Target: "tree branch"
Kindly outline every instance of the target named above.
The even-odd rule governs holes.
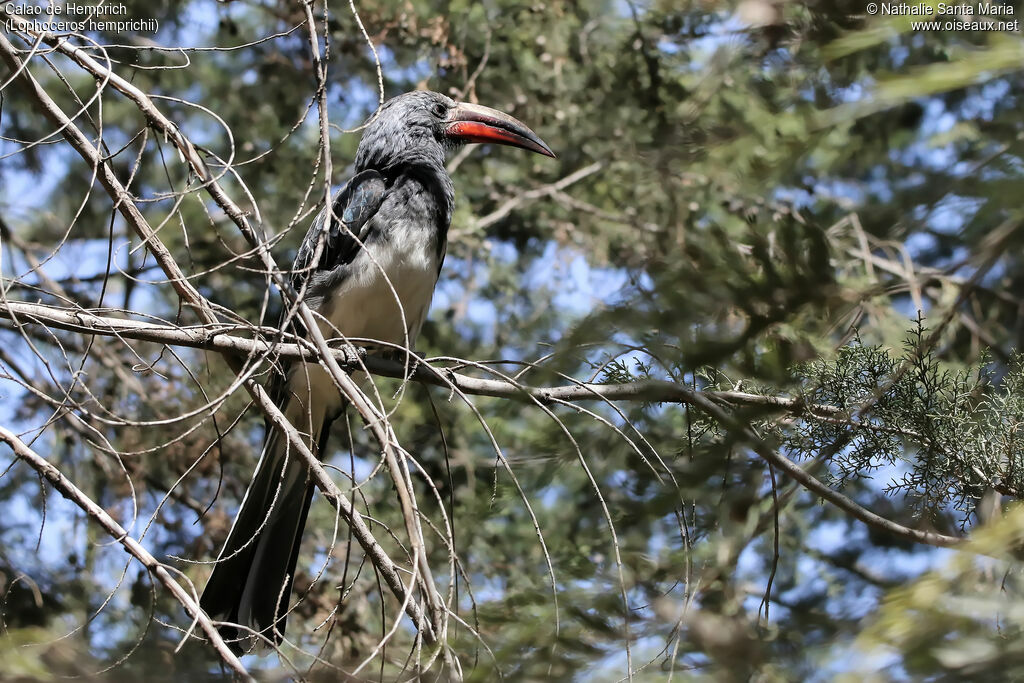
[[[532,402],[536,400],[545,404],[581,400],[692,403],[693,394],[698,393],[717,403],[758,407],[794,414],[811,414],[819,418],[841,423],[846,413],[837,407],[823,404],[809,404],[798,398],[762,395],[736,391],[696,391],[673,381],[651,379],[606,384],[582,382],[561,386],[538,387],[525,385],[506,379],[484,379],[433,366],[429,357],[411,369],[406,363],[366,354],[366,350],[349,343],[330,350],[329,354],[344,370],[362,370],[376,375],[407,379],[431,385],[457,389],[467,394]],[[186,326],[152,323],[103,315],[87,309],[72,309],[9,300],[0,303],[0,317],[14,321],[16,325],[29,322],[77,333],[135,340],[214,351],[237,356],[258,357],[272,354],[283,358],[316,362],[320,352],[307,340],[282,332],[278,328],[226,323]],[[883,426],[845,421],[851,426],[887,431],[894,429]],[[258,338],[250,339],[233,333],[252,333]],[[266,342],[264,335],[276,340]],[[294,341],[275,341],[280,338]]]
[[[215,351],[230,355],[249,357],[273,354],[283,358],[316,362],[320,353],[310,342],[292,335],[283,335],[292,342],[266,341],[261,336],[280,338],[282,334],[278,328],[221,323],[187,326],[151,323],[102,315],[86,309],[70,309],[9,300],[0,304],[0,317],[14,321],[16,325],[29,322],[77,333],[135,340]],[[544,387],[529,386],[505,379],[483,379],[432,366],[429,358],[411,368],[405,363],[365,354],[365,350],[346,343],[343,347],[330,349],[330,356],[345,370],[363,370],[375,375],[409,379],[426,384],[457,389],[467,394],[550,404],[564,401],[597,400],[690,403],[694,390],[670,381],[649,379],[616,384],[578,383],[564,386]],[[702,394],[717,402],[738,405],[758,406],[794,413],[808,412],[833,417],[843,415],[842,411],[832,406],[807,404],[799,399],[760,395],[734,391],[707,391]],[[237,336],[238,331],[255,334],[256,339]]]
[[[391,377],[406,377],[423,383],[457,389],[467,394],[549,403],[578,400],[673,402],[694,405],[725,426],[743,435],[761,457],[779,467],[806,488],[866,523],[912,541],[943,547],[959,546],[965,539],[905,527],[873,513],[826,485],[795,463],[768,446],[750,430],[749,426],[722,408],[722,403],[758,406],[796,413],[826,414],[833,417],[845,414],[835,406],[807,404],[798,399],[760,395],[731,391],[699,391],[669,381],[647,380],[616,384],[583,383],[554,387],[530,387],[507,380],[482,379],[432,367],[425,361],[409,372],[405,364],[371,356],[352,361],[352,346],[331,351],[339,365]],[[229,335],[220,330],[238,330],[238,325],[178,327],[98,316],[87,311],[70,311],[34,304],[8,302],[0,306],[0,317],[24,319],[70,331],[128,338],[248,355],[274,351],[283,357],[311,360],[318,356],[306,343],[271,343]],[[279,332],[274,328],[249,328],[256,332]]]
[[[139,561],[174,597],[199,625],[223,661],[234,671],[247,680],[253,680],[237,657],[232,653],[218,632],[217,628],[201,609],[196,599],[171,576],[166,567],[153,556],[101,507],[79,489],[61,473],[59,469],[27,446],[21,439],[0,425],[0,441],[9,445],[17,457],[25,462],[48,481],[63,496],[74,503],[96,522],[133,557]]]

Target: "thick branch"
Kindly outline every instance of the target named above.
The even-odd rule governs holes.
[[[842,411],[832,406],[806,404],[798,399],[757,395],[740,392],[700,392],[670,381],[648,380],[617,384],[579,384],[555,387],[529,387],[505,380],[481,379],[421,364],[411,372],[410,378],[427,384],[456,388],[464,393],[530,401],[629,400],[686,403],[699,408],[728,428],[744,435],[761,457],[777,466],[814,493],[831,502],[861,521],[912,541],[945,547],[959,545],[964,539],[904,527],[871,512],[826,485],[792,461],[767,446],[743,423],[719,405],[725,403],[767,407],[789,412],[842,415]],[[28,320],[71,331],[144,340],[248,355],[273,350],[283,357],[313,359],[318,355],[306,344],[270,343],[229,335],[218,330],[237,330],[237,326],[178,327],[98,316],[86,311],[73,312],[35,304],[8,302],[0,307],[0,316]],[[401,363],[370,356],[353,362],[351,347],[331,350],[334,358],[341,366],[362,368],[372,373],[394,377],[405,377],[408,369]]]
[[[508,380],[478,378],[430,365],[428,359],[412,368],[404,363],[367,355],[351,345],[330,349],[330,356],[345,370],[362,370],[381,376],[409,379],[426,384],[456,389],[466,394],[544,403],[587,400],[692,403],[693,394],[698,393],[718,403],[758,407],[796,414],[810,413],[818,417],[841,420],[845,413],[835,406],[806,403],[797,398],[761,395],[735,391],[714,391],[696,392],[684,385],[669,381],[648,379],[614,384],[580,383],[550,387],[528,386]],[[316,362],[321,354],[309,342],[290,335],[284,337],[295,342],[268,342],[261,338],[252,339],[236,335],[241,331],[280,339],[282,332],[276,328],[220,323],[192,326],[159,324],[109,316],[83,309],[77,310],[9,300],[0,304],[0,318],[7,318],[19,324],[29,322],[77,333],[143,341],[215,351],[231,355],[249,357],[273,354],[283,358]],[[867,429],[877,425],[862,425]]]
[[[232,333],[245,332],[280,337],[280,329],[267,327],[247,327],[224,323],[195,326],[159,324],[101,315],[84,309],[74,310],[24,302],[0,301],[0,316],[20,323],[29,322],[73,332],[195,348],[248,357],[273,354],[283,358],[316,362],[320,353],[307,341],[292,337],[296,342],[291,343],[245,338]],[[409,379],[427,384],[457,389],[467,394],[545,403],[586,400],[690,403],[694,391],[680,384],[663,380],[645,380],[613,384],[582,383],[551,387],[531,387],[503,379],[483,379],[428,365],[426,361],[411,369],[404,363],[355,352],[350,344],[344,347],[331,349],[330,354],[341,367],[348,370],[364,370],[376,375]],[[836,416],[843,413],[836,407],[824,405],[808,405],[794,398],[767,396],[731,391],[709,391],[702,394],[718,402],[762,407],[788,412],[810,412],[821,415]]]

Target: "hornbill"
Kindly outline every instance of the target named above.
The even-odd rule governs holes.
[[[454,185],[444,166],[446,152],[470,142],[489,142],[514,146],[554,158],[549,147],[523,123],[500,111],[473,104],[456,102],[438,92],[418,91],[397,96],[384,104],[368,124],[356,152],[355,175],[314,220],[296,255],[291,283],[317,317],[325,337],[367,338],[398,346],[413,345],[426,316],[446,251],[447,234],[453,209]],[[262,455],[200,601],[209,617],[249,628],[222,627],[222,633],[238,653],[253,641],[253,632],[279,644],[283,635],[300,543],[314,488],[307,467],[276,428],[267,423]],[[344,407],[342,396],[325,370],[314,363],[294,362],[272,382],[271,396],[319,457],[324,457],[330,425]]]

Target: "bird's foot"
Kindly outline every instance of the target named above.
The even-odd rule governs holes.
[[[350,368],[360,367],[367,354],[367,350],[363,347],[359,347],[346,343],[336,347],[343,353],[343,359],[338,359],[343,366]]]

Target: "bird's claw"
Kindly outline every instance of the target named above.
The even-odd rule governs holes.
[[[367,354],[365,348],[360,347],[356,347],[350,344],[345,344],[339,348],[344,356],[343,363],[344,365],[352,367],[360,365]]]

